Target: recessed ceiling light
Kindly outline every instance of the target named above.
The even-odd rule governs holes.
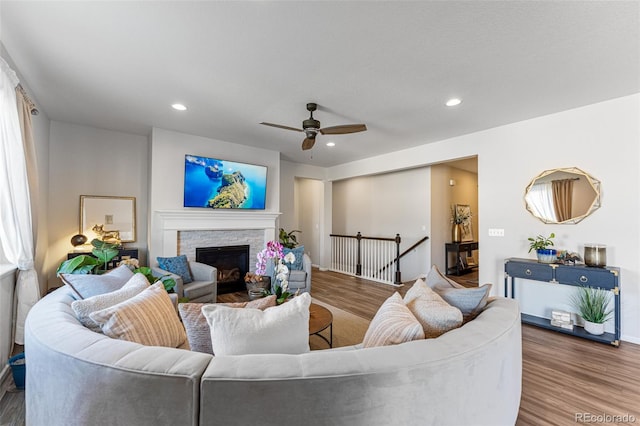
[[[171,105],[173,109],[181,111],[183,111],[187,110],[187,107],[185,105],[178,103],[176,103]]]
[[[334,147],[335,145],[335,143],[333,142],[330,142],[326,143],[326,146],[330,147]]]
[[[462,100],[457,98],[452,98],[447,101],[445,105],[449,107],[457,106],[458,105],[462,103]]]

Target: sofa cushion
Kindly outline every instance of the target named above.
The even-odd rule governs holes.
[[[299,246],[292,249],[287,248],[283,248],[283,253],[285,256],[289,253],[293,253],[295,257],[294,262],[290,264],[286,262],[286,266],[291,270],[303,270],[304,268],[303,264],[304,250],[304,246]]]
[[[363,345],[364,348],[399,344],[413,340],[424,339],[424,331],[422,326],[404,303],[402,298],[397,291],[391,296],[381,306],[372,320],[364,336]]]
[[[407,292],[403,300],[406,305],[423,327],[426,338],[435,338],[453,329],[457,328],[462,324],[463,316],[460,309],[450,305],[431,289],[426,284],[423,280],[418,279],[414,284]]]
[[[206,319],[202,312],[202,307],[208,305],[207,303],[180,303],[178,306],[179,313],[185,328],[190,347],[192,351],[214,354],[211,341],[211,331]],[[269,307],[276,306],[276,295],[265,297],[248,302],[230,303],[221,303],[220,305],[236,308],[250,308],[263,310]]]
[[[467,322],[476,317],[483,310],[487,303],[487,299],[491,289],[491,284],[486,284],[480,287],[467,288],[449,279],[443,275],[434,264],[426,278],[426,284],[437,292],[447,303],[460,309],[463,315],[463,322]]]
[[[201,309],[210,327],[213,350],[217,356],[224,355],[259,354],[297,354],[309,352],[309,307],[312,299],[308,293],[304,293],[281,305],[268,308],[263,311],[256,309],[237,309],[216,304],[206,305]]]
[[[90,318],[101,326],[103,333],[109,337],[136,342],[144,345],[153,346],[180,347],[185,341],[186,337],[184,329],[176,313],[172,302],[162,283],[152,285],[137,295],[121,303],[90,314]]]
[[[303,270],[292,270],[289,272],[288,283],[290,292],[294,292],[297,289],[306,287],[307,272]]]
[[[133,273],[126,265],[122,265],[102,275],[92,274],[60,274],[60,277],[64,284],[69,286],[73,291],[77,298],[82,299],[114,291],[119,289],[133,277]]]
[[[216,284],[212,282],[202,281],[192,281],[192,283],[188,286],[183,289],[184,297],[193,300],[197,299],[203,296],[210,296],[211,300],[213,297],[213,288]]]
[[[158,264],[160,268],[164,270],[180,276],[181,276],[184,285],[192,282],[193,278],[191,273],[186,255],[179,255],[181,256],[169,257],[157,257]]]
[[[71,307],[75,313],[77,318],[84,326],[96,332],[101,332],[100,325],[90,318],[91,313],[107,308],[129,299],[149,287],[149,283],[143,274],[137,273],[121,288],[115,291],[90,297],[82,300],[76,300],[72,302]]]

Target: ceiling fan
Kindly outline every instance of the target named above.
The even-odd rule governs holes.
[[[283,129],[304,132],[306,136],[302,143],[302,150],[310,150],[314,145],[317,133],[324,134],[334,135],[354,133],[368,130],[365,124],[353,124],[341,125],[323,128],[320,127],[321,123],[313,117],[313,113],[317,108],[317,103],[307,103],[306,108],[310,113],[310,117],[302,122],[302,129],[272,123],[262,122],[260,124]]]

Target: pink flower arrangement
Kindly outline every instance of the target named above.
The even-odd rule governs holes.
[[[272,284],[272,291],[276,296],[276,303],[281,304],[291,295],[288,291],[288,279],[289,269],[284,263],[292,264],[295,260],[295,256],[291,251],[285,256],[283,252],[283,245],[277,241],[269,241],[266,248],[257,254],[256,275],[262,275],[266,272],[267,262],[269,259],[273,259],[274,267],[274,281]]]
[[[256,274],[260,275],[264,274],[266,270],[267,260],[274,259],[274,263],[278,263],[279,260],[284,258],[283,249],[282,244],[277,241],[268,241],[266,248],[257,254]]]

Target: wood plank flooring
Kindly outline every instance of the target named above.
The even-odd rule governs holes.
[[[573,425],[581,423],[616,424],[640,424],[640,346],[625,342],[618,348],[523,324],[523,390],[517,426],[536,425]],[[312,295],[319,300],[369,320],[373,317],[384,300],[397,291],[403,296],[412,283],[399,288],[368,281],[331,272],[324,272],[313,269]],[[0,404],[0,425],[24,425],[24,393],[6,393]],[[218,302],[226,302],[248,300],[245,292],[219,295]],[[465,276],[454,279],[462,281],[473,281],[472,277]]]
[[[523,386],[520,410],[517,425],[521,426],[558,425],[575,425],[579,423],[619,424],[632,423],[640,424],[640,346],[623,341],[619,348],[527,325],[523,325]],[[327,303],[368,319],[372,319],[381,304],[397,290],[402,296],[413,283],[408,283],[399,289],[335,273],[314,271],[312,289],[313,296]],[[449,277],[464,285],[473,285],[474,278],[469,274],[461,277]],[[611,417],[586,421],[589,416],[629,416],[627,422]],[[582,422],[577,416],[582,415]]]

